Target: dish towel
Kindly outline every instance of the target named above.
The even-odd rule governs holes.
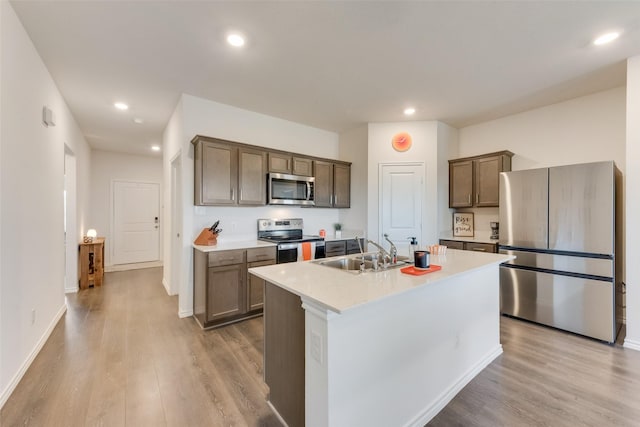
[[[297,261],[304,261],[311,260],[315,259],[315,242],[303,242],[298,244],[298,254]]]

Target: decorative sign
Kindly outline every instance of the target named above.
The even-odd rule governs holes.
[[[406,132],[402,132],[395,134],[392,138],[392,146],[396,151],[403,152],[409,150],[412,144],[412,138],[410,134]]]
[[[453,237],[470,237],[474,236],[474,220],[473,213],[453,213]]]

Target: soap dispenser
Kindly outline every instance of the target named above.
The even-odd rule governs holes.
[[[419,249],[417,238],[418,237],[408,237],[408,239],[412,239],[411,240],[409,248],[409,258],[410,260],[414,259],[414,257],[415,251]]]

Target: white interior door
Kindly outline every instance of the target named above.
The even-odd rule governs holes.
[[[380,169],[380,227],[378,240],[386,248],[390,247],[384,240],[383,234],[388,234],[390,239],[397,247],[399,255],[409,255],[409,237],[417,237],[421,246],[423,246],[422,237],[422,210],[424,182],[424,164],[381,164]]]
[[[113,264],[123,264],[155,261],[159,260],[159,184],[115,181],[113,186],[114,190],[113,221],[114,225],[113,242]]]

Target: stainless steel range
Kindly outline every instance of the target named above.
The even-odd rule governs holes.
[[[258,238],[259,240],[277,243],[277,263],[296,262],[299,258],[299,250],[302,243],[307,242],[312,243],[313,253],[313,258],[325,258],[325,246],[324,237],[316,236],[303,235],[303,219],[299,218],[291,219],[258,219]]]

